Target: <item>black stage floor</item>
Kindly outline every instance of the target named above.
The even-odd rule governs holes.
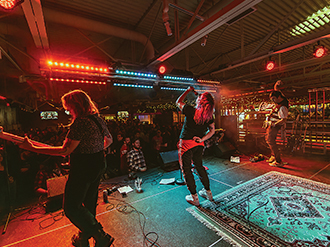
[[[165,171],[159,167],[155,167],[139,175],[142,180],[143,193],[129,192],[125,198],[117,191],[108,197],[109,203],[103,203],[102,191],[108,187],[129,185],[134,189],[134,181],[125,181],[126,176],[112,178],[104,181],[100,188],[98,212],[97,218],[104,226],[105,230],[111,234],[115,239],[113,246],[119,247],[136,246],[187,247],[193,246],[206,247],[232,246],[213,231],[209,229],[193,217],[186,209],[192,206],[185,201],[185,197],[188,193],[186,186],[174,184],[168,185],[159,185],[160,180],[167,178],[180,178],[179,170]],[[300,155],[290,156],[286,155],[283,159],[290,163],[282,168],[270,167],[265,161],[251,162],[247,156],[241,156],[240,163],[231,163],[228,158],[204,157],[204,165],[208,167],[212,192],[216,195],[242,183],[271,171],[277,171],[330,184],[330,165],[329,156],[319,155]],[[71,236],[78,231],[63,214],[61,210],[46,215],[43,207],[34,202],[27,205],[16,205],[21,207],[28,206],[26,210],[14,211],[5,234],[0,236],[0,246],[6,247],[13,246],[19,247],[24,246],[50,246],[63,247],[71,246]],[[197,176],[196,177],[198,190],[203,188]],[[6,218],[3,213],[1,224],[2,230]],[[145,235],[151,242],[155,241],[155,245],[146,242]]]

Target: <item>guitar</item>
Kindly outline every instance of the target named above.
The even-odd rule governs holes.
[[[18,136],[10,133],[4,132],[2,127],[0,125],[0,139],[2,139],[13,142],[18,145],[23,143],[24,141],[24,137]],[[50,147],[50,145],[49,145],[32,140],[30,141],[34,144],[33,145],[40,147]],[[32,151],[34,150],[31,150],[27,149],[27,150]]]

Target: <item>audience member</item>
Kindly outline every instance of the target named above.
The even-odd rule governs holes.
[[[127,154],[127,160],[129,172],[129,176],[128,174],[129,179],[134,179],[136,178],[136,174],[138,171],[143,172],[147,170],[147,168],[144,156],[142,150],[141,151],[140,141],[139,139],[135,139],[132,144],[132,148]]]

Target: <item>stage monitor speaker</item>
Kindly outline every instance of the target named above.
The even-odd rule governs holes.
[[[162,167],[164,170],[169,171],[179,169],[179,163],[178,150],[174,150],[166,152],[162,152],[161,151],[160,156],[162,160]]]
[[[212,147],[214,155],[215,156],[221,158],[228,158],[233,154],[235,153],[236,149],[230,142],[221,142],[216,145],[213,145]]]

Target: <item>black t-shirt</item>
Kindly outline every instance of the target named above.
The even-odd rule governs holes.
[[[202,138],[205,134],[210,124],[214,123],[214,119],[211,120],[203,124],[197,124],[194,120],[195,108],[189,105],[184,105],[183,110],[183,114],[185,114],[185,118],[181,132],[180,137],[180,139],[188,140],[193,139],[194,135],[195,136]]]
[[[111,136],[106,124],[103,119],[96,115],[94,115],[97,120],[100,124],[103,130],[103,133],[101,133],[99,128],[93,120],[87,117],[82,117],[76,118],[70,127],[70,129],[67,135],[67,138],[73,140],[79,140],[80,142],[76,149],[72,153],[80,153],[91,154],[99,152],[104,149],[104,136]]]

